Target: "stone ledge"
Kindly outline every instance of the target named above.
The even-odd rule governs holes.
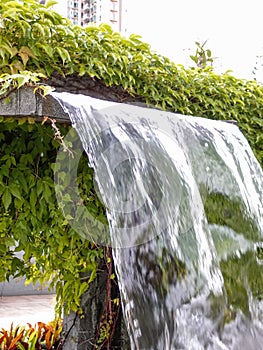
[[[0,116],[9,117],[13,117],[17,119],[20,117],[33,117],[41,121],[43,116],[51,117],[55,119],[60,123],[64,123],[71,124],[68,114],[64,112],[58,101],[51,96],[42,97],[39,93],[34,93],[34,88],[28,87],[24,87],[14,91],[8,95],[10,101],[6,102],[5,103],[4,99],[0,100]]]

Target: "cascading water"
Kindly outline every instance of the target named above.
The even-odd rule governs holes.
[[[131,341],[131,349],[150,350],[178,349],[197,350],[218,350],[263,349],[263,279],[262,275],[263,253],[263,173],[246,140],[235,124],[178,115],[162,111],[102,101],[85,96],[62,93],[52,93],[69,115],[89,157],[90,166],[94,168],[96,180],[107,211],[107,216],[110,227],[110,243],[113,249],[125,318]]]

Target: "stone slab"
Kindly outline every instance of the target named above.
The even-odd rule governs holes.
[[[28,87],[24,87],[14,91],[8,95],[8,99],[0,99],[0,116],[9,117],[13,117],[17,119],[20,117],[25,117],[27,116],[34,117],[38,120],[41,120],[43,116],[51,117],[55,119],[61,123],[65,123],[69,124],[70,122],[69,116],[63,110],[59,103],[52,96],[48,96],[44,97],[37,93],[35,93],[33,88]]]

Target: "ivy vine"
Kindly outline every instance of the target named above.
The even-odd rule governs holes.
[[[132,96],[143,98],[148,104],[179,113],[224,120],[229,119],[237,120],[240,127],[245,134],[262,165],[263,160],[262,117],[263,87],[255,81],[247,81],[233,77],[229,72],[219,75],[213,72],[212,67],[195,68],[187,69],[152,51],[149,45],[141,41],[139,35],[132,34],[128,39],[113,31],[109,25],[91,26],[84,28],[72,25],[69,21],[50,9],[54,2],[53,0],[47,1],[46,5],[41,5],[35,0],[3,0],[0,4],[0,13],[1,19],[0,36],[1,40],[0,53],[2,60],[0,67],[0,74],[20,74],[26,78],[19,78],[18,87],[27,82],[29,71],[31,75],[42,74],[48,78],[55,72],[65,77],[75,74],[103,81],[106,86],[120,86]],[[5,92],[2,80],[0,94]]]

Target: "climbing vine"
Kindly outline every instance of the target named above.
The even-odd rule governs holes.
[[[237,121],[240,128],[244,133],[261,165],[263,165],[263,120],[262,116],[263,96],[263,87],[255,81],[248,81],[235,78],[228,72],[218,75],[209,67],[187,69],[152,51],[149,45],[141,41],[139,35],[131,35],[128,39],[114,32],[109,25],[91,26],[81,28],[72,24],[51,9],[54,1],[50,0],[43,6],[35,0],[0,0],[0,103],[8,103],[10,93],[26,84],[32,86],[44,96],[51,90],[49,83],[56,73],[63,79],[75,76],[91,79],[94,83],[102,82],[105,87],[118,87],[128,95],[153,106],[178,113],[223,120],[232,119]],[[29,282],[50,282],[57,292],[57,311],[80,311],[80,298],[96,275],[98,261],[104,257],[103,250],[74,231],[58,206],[54,190],[54,165],[60,143],[54,136],[54,129],[50,123],[36,124],[32,118],[24,118],[17,121],[1,116],[0,121],[0,238],[0,254],[1,258],[0,281],[15,276],[26,276]],[[85,204],[96,218],[106,222],[104,207],[94,191],[92,170],[88,166],[87,159],[84,154],[79,163],[78,180],[80,192]],[[59,125],[60,137],[71,131],[69,126]],[[102,333],[98,333],[98,338],[103,344]],[[125,102],[121,93],[118,100]],[[22,258],[17,253],[24,252]],[[81,278],[85,273],[88,278]]]
[[[71,309],[76,311],[80,308],[79,299],[88,286],[87,282],[96,277],[96,259],[103,257],[103,252],[86,239],[77,234],[68,224],[57,204],[54,189],[54,176],[53,169],[56,158],[56,152],[61,143],[53,137],[55,136],[51,125],[31,124],[24,120],[17,121],[2,119],[0,126],[1,154],[0,161],[0,190],[1,200],[0,233],[1,237],[0,248],[1,260],[0,279],[4,280],[12,276],[16,277],[25,275],[29,282],[39,282],[51,281],[51,287],[55,287],[59,299],[58,308],[60,314],[63,304],[67,313]],[[81,190],[84,197],[87,188],[90,203],[97,211],[98,215],[103,209],[91,187],[93,186],[91,169],[87,166],[87,162],[84,156],[79,163],[79,181],[85,183]],[[89,271],[87,280],[80,280],[80,273]],[[18,258],[15,252],[24,251],[23,259]],[[60,130],[63,134],[68,130],[60,125]]]
[[[2,0],[0,6],[1,25],[0,32],[1,43],[0,50],[1,61],[0,71],[6,80],[6,75],[20,74],[26,78],[19,77],[18,87],[27,82],[29,71],[33,76],[42,74],[49,79],[55,72],[63,77],[69,77],[74,74],[83,77],[89,77],[95,81],[102,81],[107,86],[120,86],[132,96],[142,99],[147,103],[163,109],[181,113],[215,119],[233,119],[238,121],[240,127],[247,137],[261,164],[263,163],[262,126],[261,108],[263,100],[263,87],[255,81],[247,81],[233,77],[229,72],[219,75],[213,72],[212,67],[207,67],[187,69],[152,51],[149,45],[141,41],[139,35],[132,35],[128,38],[124,38],[118,33],[113,32],[110,26],[104,24],[98,27],[90,26],[83,28],[74,25],[49,8],[55,3],[51,0],[44,6],[33,0]],[[7,86],[0,81],[2,87],[0,93],[4,94]]]

